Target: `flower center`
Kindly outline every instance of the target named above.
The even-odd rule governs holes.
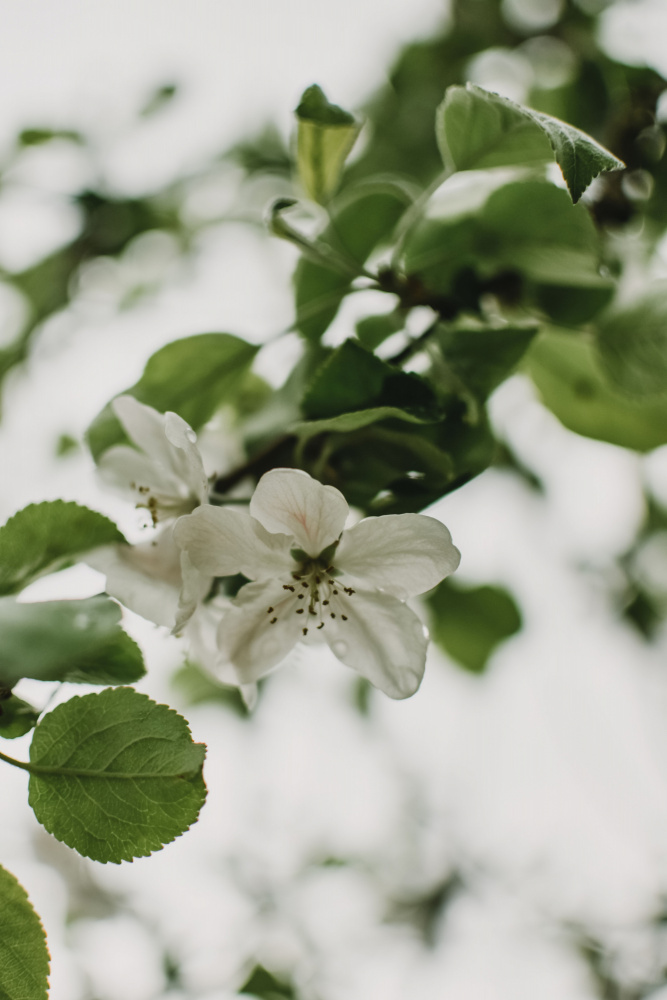
[[[354,589],[344,585],[335,578],[336,568],[320,557],[303,559],[298,569],[291,574],[292,582],[283,585],[287,600],[283,602],[281,608],[269,607],[266,613],[273,616],[269,621],[270,626],[278,622],[278,614],[283,612],[303,616],[302,635],[307,636],[310,630],[323,630],[327,623],[337,619],[342,622],[348,621],[345,601],[356,593]]]

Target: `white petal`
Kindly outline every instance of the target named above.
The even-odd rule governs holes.
[[[123,395],[113,400],[111,404],[113,410],[128,436],[143,452],[165,467],[170,467],[170,459],[169,446],[165,434],[165,416],[152,407],[141,403],[133,397],[128,395]]]
[[[177,414],[169,411],[165,415],[164,433],[171,447],[171,460],[174,471],[182,481],[189,487],[190,493],[197,497],[200,503],[207,503],[208,493],[208,478],[205,472],[202,458],[196,444],[197,436],[188,423]]]
[[[375,686],[392,698],[401,699],[411,696],[418,688],[424,673],[427,644],[424,626],[412,610],[389,594],[357,591],[342,603],[347,620],[337,613],[335,620],[327,619],[321,633],[337,658],[366,678]]]
[[[106,592],[130,610],[155,623],[171,628],[175,622],[181,585],[179,555],[171,537],[169,528],[149,542],[133,546],[121,545],[106,546],[92,551],[86,555],[86,564],[106,574]]]
[[[181,483],[171,470],[162,466],[143,453],[126,445],[119,445],[108,449],[100,458],[98,466],[98,474],[105,483],[110,486],[132,496],[135,501],[139,502],[149,496],[164,498],[178,497],[182,491]]]
[[[196,568],[211,576],[223,576],[241,573],[251,579],[264,579],[278,575],[289,574],[296,566],[290,554],[290,541],[283,535],[270,535],[247,512],[229,507],[216,507],[207,504],[199,507],[190,515],[180,518],[174,526],[175,539],[180,548],[187,552],[190,559]]]
[[[186,551],[180,550],[180,570],[182,582],[178,602],[178,606],[173,629],[173,634],[179,635],[182,630],[211,589],[212,575],[204,573],[194,566]]]
[[[333,487],[323,485],[303,471],[292,469],[274,469],[265,474],[260,480],[251,501],[250,512],[269,532],[281,532],[293,537],[298,546],[311,556],[316,556],[341,535],[349,510],[348,505],[342,494]]]
[[[366,518],[344,533],[334,558],[336,567],[369,585],[382,589],[400,598],[421,594],[434,587],[445,577],[456,570],[460,561],[460,551],[452,544],[450,532],[442,523],[426,515],[407,513]]]
[[[285,657],[301,637],[304,624],[304,616],[296,614],[297,600],[289,591],[284,590],[280,579],[250,583],[241,588],[233,606],[223,616],[218,629],[218,648],[223,659],[228,659],[235,667],[240,684],[247,685],[253,683],[269,672]]]

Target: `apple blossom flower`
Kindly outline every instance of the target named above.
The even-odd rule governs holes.
[[[136,502],[136,506],[149,512],[153,526],[159,529],[153,538],[135,545],[119,544],[101,547],[89,553],[86,562],[106,575],[106,592],[131,610],[158,624],[178,629],[191,617],[198,603],[210,591],[211,579],[200,574],[174,542],[173,527],[175,519],[208,501],[208,481],[192,428],[179,416],[171,411],[163,414],[127,395],[113,400],[112,407],[128,436],[137,446],[119,445],[106,450],[99,461],[98,472],[103,481]]]
[[[423,679],[428,638],[421,620],[404,602],[408,598],[428,591],[458,567],[460,556],[445,525],[430,516],[409,513],[366,518],[347,530],[343,530],[350,508],[338,489],[323,485],[304,472],[292,469],[273,469],[260,479],[247,512],[232,508],[203,506],[176,521],[173,537],[194,566],[207,577],[243,573],[251,582],[243,586],[219,623],[217,640],[220,657],[235,667],[239,684],[252,684],[278,664],[298,641],[325,640],[336,657],[393,698],[406,698],[414,693]]]
[[[113,446],[104,452],[98,463],[98,473],[105,483],[134,499],[138,508],[144,508],[149,512],[153,524],[174,519],[191,511],[199,505],[208,501],[208,480],[196,442],[196,434],[184,419],[172,412],[161,413],[128,395],[116,397],[111,406],[129,438],[137,447],[122,445]]]

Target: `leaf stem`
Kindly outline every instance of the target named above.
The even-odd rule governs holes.
[[[176,774],[164,773],[129,773],[92,770],[35,764],[35,763],[19,761],[0,752],[0,760],[37,776],[46,775],[80,778],[89,777],[99,779],[131,780],[152,779],[189,778],[197,774],[200,769],[196,768],[186,772]]]

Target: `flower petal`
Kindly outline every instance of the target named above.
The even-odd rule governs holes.
[[[258,484],[250,504],[250,512],[268,532],[289,534],[308,555],[315,557],[340,536],[349,511],[348,505],[341,492],[333,487],[323,485],[301,470],[289,469],[274,469],[263,475]]]
[[[360,674],[391,698],[402,699],[413,695],[421,683],[425,665],[427,641],[423,624],[412,610],[389,594],[358,591],[344,601],[346,620],[339,614],[332,620],[327,620],[321,633],[337,658]]]
[[[195,568],[210,576],[223,576],[241,573],[251,579],[263,579],[288,574],[294,569],[295,564],[290,554],[290,540],[283,535],[271,535],[246,512],[232,507],[215,507],[207,504],[199,507],[189,515],[179,518],[174,527],[174,535],[178,546],[186,552]]]
[[[445,577],[456,570],[460,561],[460,552],[453,544],[448,529],[439,521],[426,515],[407,513],[366,518],[344,533],[335,556],[335,567],[369,585],[379,588],[400,598],[421,594],[434,587]]]
[[[90,566],[106,575],[106,592],[118,600],[128,609],[157,624],[172,627],[176,619],[181,585],[179,552],[173,541],[171,528],[167,528],[150,541],[132,546],[123,544],[103,547],[87,553],[85,561]]]
[[[146,502],[147,496],[153,496],[161,499],[179,497],[184,490],[179,480],[170,469],[159,464],[146,455],[127,445],[120,445],[109,448],[100,458],[98,466],[98,473],[103,482],[138,501]]]
[[[165,413],[164,433],[167,440],[172,447],[170,453],[171,465],[178,478],[188,486],[192,495],[198,498],[200,503],[206,503],[208,499],[208,478],[205,472],[201,455],[196,443],[197,436],[188,423],[177,414],[172,412]]]
[[[111,406],[127,435],[144,453],[168,469],[171,465],[169,445],[165,436],[165,416],[150,406],[141,403],[133,397],[128,395],[118,397],[112,401]]]
[[[250,583],[241,588],[233,606],[224,614],[218,629],[218,647],[222,658],[230,661],[236,669],[239,684],[246,685],[253,683],[269,672],[285,657],[302,636],[303,620],[295,613],[297,601],[290,591],[284,590],[280,580],[273,579]]]

